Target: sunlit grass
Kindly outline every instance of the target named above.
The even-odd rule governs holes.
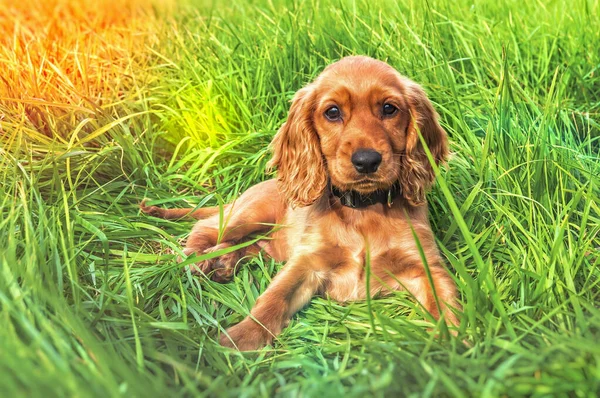
[[[248,395],[348,395],[487,396],[550,395],[593,396],[600,391],[600,222],[599,195],[600,30],[598,1],[543,4],[536,2],[329,2],[193,3],[42,0],[20,3],[1,1],[0,14],[0,313],[0,389],[3,395],[63,396]],[[421,308],[405,293],[344,305],[319,297],[295,317],[273,346],[252,355],[220,349],[215,340],[222,329],[243,319],[281,265],[261,257],[247,262],[232,283],[221,285],[182,272],[174,257],[193,224],[160,220],[139,215],[137,204],[145,197],[167,206],[223,203],[266,177],[267,145],[286,116],[292,94],[334,60],[348,54],[366,54],[385,60],[426,88],[452,140],[452,158],[429,197],[432,225],[442,252],[459,288],[464,308],[459,339],[438,340]]]

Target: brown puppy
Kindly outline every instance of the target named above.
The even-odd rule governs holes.
[[[231,278],[237,262],[242,257],[263,250],[275,259],[288,262],[259,299],[248,317],[221,336],[220,344],[244,350],[256,349],[270,343],[280,332],[292,315],[306,304],[315,294],[324,294],[338,301],[360,300],[367,296],[396,289],[406,289],[437,319],[441,312],[451,324],[457,325],[457,318],[447,307],[457,307],[455,285],[443,266],[428,220],[425,192],[436,177],[418,136],[419,131],[437,163],[444,162],[448,151],[446,133],[437,122],[437,115],[422,89],[386,64],[368,57],[356,56],[345,58],[327,67],[313,83],[298,91],[293,100],[288,119],[274,138],[271,165],[278,168],[277,180],[266,181],[250,188],[235,202],[224,207],[225,220],[220,224],[218,208],[168,210],[141,204],[144,213],[166,218],[178,218],[187,215],[204,219],[195,224],[184,250],[185,255],[210,252],[249,240],[254,234],[268,231],[273,223],[280,226],[271,233],[270,239],[223,256],[198,263],[192,270],[212,276],[213,280],[224,281]],[[432,286],[412,231],[422,247],[431,276]],[[365,287],[366,257],[370,258],[370,291]]]

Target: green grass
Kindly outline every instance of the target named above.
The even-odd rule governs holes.
[[[329,396],[402,395],[425,396],[593,396],[600,393],[600,20],[599,1],[549,2],[435,0],[427,2],[274,1],[162,4],[150,9],[140,1],[117,12],[106,2],[52,0],[64,14],[52,14],[43,2],[2,6],[0,52],[0,391],[2,396]],[[351,53],[381,58],[426,88],[450,136],[453,155],[429,197],[432,226],[465,305],[459,338],[438,340],[421,309],[405,293],[344,305],[318,297],[295,317],[272,348],[244,354],[220,348],[216,342],[220,330],[243,319],[281,265],[264,258],[249,260],[232,283],[222,285],[183,273],[171,251],[177,252],[193,223],[164,221],[140,215],[137,205],[145,197],[168,207],[226,202],[264,178],[268,143],[286,116],[292,94],[331,62]]]

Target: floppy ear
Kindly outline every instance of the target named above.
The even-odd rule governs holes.
[[[406,146],[405,153],[400,162],[400,182],[402,186],[404,196],[412,205],[422,205],[425,201],[425,193],[435,179],[435,173],[427,157],[418,134],[422,135],[433,158],[438,165],[446,160],[448,153],[448,142],[446,133],[443,128],[439,125],[438,116],[427,96],[421,87],[408,79],[403,79],[410,111],[411,117],[406,134]]]
[[[293,99],[288,118],[277,133],[272,142],[273,157],[269,163],[269,167],[278,167],[278,184],[280,191],[292,206],[306,206],[315,202],[323,193],[326,187],[327,181],[324,159],[321,151],[319,138],[315,130],[312,117],[314,109],[314,88],[310,85],[297,92]]]

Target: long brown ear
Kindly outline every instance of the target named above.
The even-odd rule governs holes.
[[[312,116],[314,108],[314,90],[313,86],[307,86],[296,93],[292,103],[287,121],[283,124],[271,143],[273,157],[269,163],[269,167],[278,167],[278,182],[280,191],[292,206],[306,206],[315,202],[323,193],[326,187],[327,181],[326,171],[318,135],[314,128]]]
[[[421,133],[435,161],[438,165],[446,160],[448,155],[448,142],[446,133],[439,123],[437,114],[422,88],[415,83],[407,79],[403,79],[403,83],[406,89],[406,94],[410,109],[411,119],[407,129],[406,145],[405,154],[401,158],[400,180],[403,190],[404,197],[413,205],[422,205],[425,201],[425,193],[435,179],[435,173],[427,157],[418,134]]]

